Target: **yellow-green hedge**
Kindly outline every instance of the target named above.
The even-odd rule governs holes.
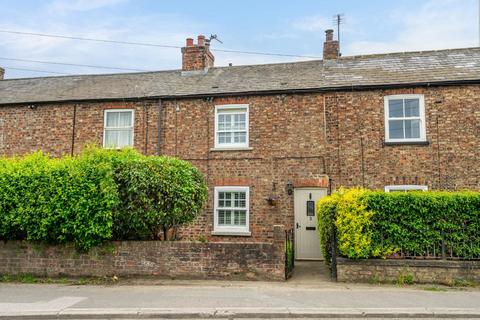
[[[341,189],[329,196],[320,200],[317,206],[318,220],[318,227],[323,251],[328,260],[331,247],[332,231],[333,224],[337,228],[338,248],[340,254],[353,259],[377,257],[387,257],[400,250],[408,255],[425,256],[434,254],[438,256],[443,236],[443,241],[449,253],[453,256],[469,259],[480,257],[480,193],[467,191],[463,192],[426,192],[388,193],[357,188],[347,190]]]

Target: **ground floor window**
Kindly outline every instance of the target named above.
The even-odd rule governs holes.
[[[428,190],[428,186],[420,185],[388,185],[390,186],[385,186],[385,192],[400,192],[419,191],[426,191]]]
[[[214,204],[214,232],[221,233],[249,233],[249,187],[215,187]]]

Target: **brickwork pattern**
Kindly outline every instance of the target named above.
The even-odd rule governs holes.
[[[396,260],[392,259],[382,260],[378,259],[360,260],[352,260],[340,258],[337,261],[337,273],[338,281],[347,282],[397,282],[409,276],[416,283],[434,283],[450,285],[460,281],[468,281],[480,284],[480,261],[450,261],[428,260]]]
[[[182,55],[182,71],[194,71],[203,70],[214,66],[214,57],[210,50],[210,46],[203,35],[199,35],[197,44],[193,44],[193,39],[189,38],[187,39],[186,46],[181,49]]]
[[[287,193],[286,186],[290,183],[299,187],[324,187],[328,177],[333,178],[333,188],[359,186],[375,189],[383,189],[385,185],[400,184],[421,184],[433,189],[459,190],[464,189],[480,190],[480,167],[477,162],[480,157],[480,85],[419,88],[270,95],[251,95],[228,97],[153,100],[145,99],[134,102],[88,102],[72,104],[38,104],[32,109],[24,105],[1,106],[0,114],[0,155],[22,154],[40,149],[57,156],[71,153],[73,141],[74,153],[78,153],[85,143],[92,142],[101,145],[103,133],[103,113],[105,109],[126,108],[135,109],[135,148],[145,154],[156,154],[159,146],[162,154],[178,157],[190,161],[204,173],[209,187],[209,198],[205,209],[195,222],[182,229],[180,233],[183,240],[207,239],[212,242],[273,242],[273,225],[282,224],[288,228],[293,226],[293,196]],[[384,145],[384,95],[410,93],[425,94],[427,145]],[[213,188],[220,185],[245,185],[250,187],[250,238],[210,235],[213,230]],[[239,151],[214,151],[214,105],[249,103],[250,120],[249,129],[251,150]],[[269,204],[268,197],[277,198],[276,207]]]
[[[89,253],[79,253],[71,246],[52,246],[40,245],[19,241],[0,242],[0,274],[18,275],[25,274],[46,277],[118,276],[124,277],[133,276],[154,276],[162,278],[191,279],[271,280],[282,281],[285,277],[284,260],[284,240],[283,229],[279,228],[277,241],[270,243],[254,243],[250,242],[242,243],[208,243],[175,241],[171,242],[153,241],[134,241],[112,242],[100,247],[93,248]]]
[[[73,104],[47,104],[12,106],[4,106],[0,107],[0,150],[0,155],[10,156],[19,155],[39,150],[57,156],[80,152],[85,145],[90,144],[103,145],[104,110],[113,109],[133,109],[135,113],[134,134],[134,147],[142,153],[151,155],[157,153],[158,131],[158,122],[159,108],[158,101],[144,100],[139,102],[109,102],[95,103],[89,102]]]

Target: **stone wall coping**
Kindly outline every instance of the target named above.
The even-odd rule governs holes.
[[[158,246],[176,246],[174,245],[182,246],[189,245],[187,246],[195,245],[199,246],[218,245],[224,246],[251,245],[273,245],[273,238],[272,242],[240,241],[231,242],[225,241],[209,241],[205,242],[199,241],[178,241],[172,240],[170,241],[149,240],[112,240],[106,241],[102,244],[98,246],[90,248],[92,250],[99,249],[106,245],[111,244],[123,245],[132,244],[149,244],[153,243]],[[30,241],[26,240],[9,240],[5,241],[0,241],[0,246],[5,246],[10,244],[15,245],[33,246],[48,247],[74,247],[74,245],[70,243],[64,244],[51,244],[39,242]]]
[[[407,259],[365,259],[357,260],[339,257],[338,256],[337,261],[337,265],[354,265],[377,266],[392,266],[397,267],[401,266],[410,267],[420,267],[443,268],[459,268],[480,269],[480,260],[451,260]]]

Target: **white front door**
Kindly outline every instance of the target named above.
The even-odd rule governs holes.
[[[317,227],[316,208],[316,204],[319,199],[327,195],[327,189],[313,188],[303,188],[299,189],[295,189],[294,192],[295,240],[295,258],[301,260],[323,260],[320,248],[320,242]]]

